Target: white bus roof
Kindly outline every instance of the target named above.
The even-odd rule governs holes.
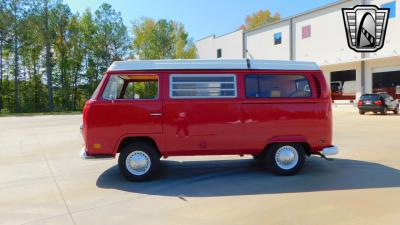
[[[255,60],[237,59],[229,60],[225,59],[209,60],[191,59],[193,60],[139,60],[117,61],[112,64],[108,69],[108,71],[131,71],[154,70],[243,70],[247,69],[262,70],[320,70],[319,66],[313,62],[289,61],[267,60]]]

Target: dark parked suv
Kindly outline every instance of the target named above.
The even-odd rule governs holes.
[[[366,94],[365,94],[361,96],[359,101],[358,102],[358,106],[359,112],[362,116],[366,112],[371,112],[378,113],[378,112],[384,115],[386,115],[388,110],[389,111],[393,111],[395,115],[399,113],[399,104],[397,100],[396,100],[386,92],[380,92],[382,93]]]

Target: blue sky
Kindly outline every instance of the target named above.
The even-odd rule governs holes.
[[[214,34],[218,36],[232,31],[239,27],[243,23],[247,15],[260,9],[269,9],[272,13],[279,12],[283,18],[290,16],[337,1],[335,0],[196,0],[192,1],[186,0],[64,0],[71,8],[73,12],[77,11],[81,12],[90,7],[92,11],[96,10],[102,3],[106,2],[112,5],[114,9],[121,12],[125,24],[130,31],[131,22],[142,17],[150,17],[156,19],[162,19],[175,20],[183,23],[190,36],[195,40]]]

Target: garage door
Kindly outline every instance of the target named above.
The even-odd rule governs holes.
[[[343,81],[341,82],[348,81],[355,81],[356,79],[356,70],[346,70],[342,71],[337,71],[331,72],[331,81]]]
[[[383,72],[373,73],[373,92],[387,92],[394,97],[398,99],[400,99],[400,70],[395,71]]]

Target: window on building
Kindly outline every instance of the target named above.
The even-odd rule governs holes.
[[[282,43],[282,33],[280,32],[278,32],[274,34],[274,45],[278,45]]]
[[[311,37],[311,25],[305,25],[307,26],[303,26],[302,29],[302,39],[305,39]]]
[[[113,75],[109,79],[105,89],[103,92],[102,97],[104,99],[133,99],[137,100],[144,99],[158,99],[158,78],[156,75],[142,76],[131,75],[127,76],[117,76]]]
[[[305,76],[301,75],[246,75],[245,79],[246,97],[251,98],[297,98],[312,97],[309,83]]]
[[[389,18],[394,18],[396,15],[396,1],[392,1],[394,2],[390,2],[382,5],[382,8],[388,8],[390,9]]]
[[[237,96],[236,83],[236,76],[232,74],[225,75],[215,74],[209,74],[205,75],[197,74],[181,74],[179,75],[171,75],[170,80],[170,98],[175,98],[233,98]]]
[[[222,49],[217,49],[217,58],[222,58]]]

